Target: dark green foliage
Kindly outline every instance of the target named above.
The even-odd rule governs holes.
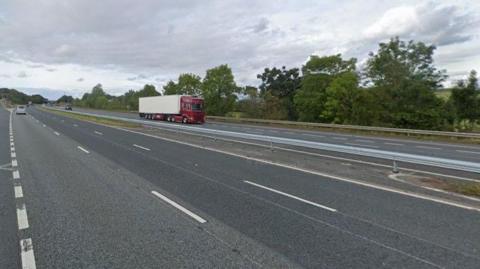
[[[240,88],[236,85],[232,71],[227,65],[221,65],[208,70],[207,71],[202,83],[202,94],[205,104],[205,110],[208,115],[217,115],[222,116],[231,111],[234,107],[237,97],[236,93],[240,92]]]
[[[56,102],[59,103],[73,103],[74,98],[71,96],[63,95],[63,96],[59,98]]]
[[[2,88],[0,88],[0,98],[5,98],[14,104],[26,104],[29,102],[31,102],[35,104],[40,104],[44,103],[48,101],[47,99],[40,95],[32,95],[30,96],[23,93],[14,89]]]
[[[435,95],[435,90],[439,89],[445,77],[444,72],[436,69],[433,64],[433,58],[434,46],[428,46],[421,42],[416,43],[412,41],[406,43],[394,37],[387,43],[380,43],[378,53],[370,53],[370,58],[367,63],[366,74],[369,80],[373,85],[372,91],[380,104],[380,124],[388,126],[406,128],[435,129],[441,129],[443,124],[441,116],[441,110],[444,104],[442,100]]]
[[[294,102],[294,96],[299,89],[301,84],[301,77],[298,68],[287,69],[284,65],[281,69],[275,67],[271,69],[269,68],[265,68],[263,73],[256,76],[262,81],[259,87],[261,96],[270,98],[275,97],[275,102],[277,102],[277,98],[281,102],[283,107],[287,110],[287,114],[284,119],[297,120],[297,114]],[[273,110],[272,113],[277,114]]]
[[[197,96],[201,94],[201,84],[202,86],[201,78],[194,74],[186,73],[180,75],[177,83],[170,81],[164,87],[164,95],[173,95],[177,94],[184,95],[190,95]]]
[[[472,129],[474,124],[477,122],[480,115],[480,107],[479,92],[477,74],[475,70],[472,70],[467,80],[468,81],[459,81],[456,87],[452,89],[452,91],[448,102],[451,106],[451,110],[456,119],[458,120],[459,128],[463,128]]]
[[[130,90],[123,95],[117,97],[109,95],[105,93],[101,84],[97,84],[90,93],[85,93],[81,99],[75,99],[72,103],[76,106],[81,106],[85,107],[101,109],[121,110],[138,111],[138,98],[141,97],[154,96],[161,95],[156,90],[154,86],[146,84],[143,89],[138,91]]]

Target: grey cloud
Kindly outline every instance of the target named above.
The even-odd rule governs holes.
[[[252,29],[254,33],[259,33],[263,32],[267,30],[269,26],[269,20],[266,18],[261,18],[257,24]]]
[[[139,74],[139,75],[132,77],[127,78],[127,80],[132,81],[147,79],[149,77],[143,74]]]
[[[28,77],[28,74],[24,71],[20,71],[17,75],[18,78],[24,78]]]
[[[30,67],[28,68],[42,68],[45,66],[41,64],[30,64],[26,66]]]
[[[50,72],[54,72],[58,69],[52,68],[47,68],[46,71]]]
[[[7,74],[0,74],[0,77],[5,78],[11,78],[11,76]]]
[[[79,82],[83,82],[84,80],[84,78],[79,78],[75,81]]]

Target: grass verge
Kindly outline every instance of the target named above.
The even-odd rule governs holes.
[[[54,110],[42,108],[38,108],[41,110],[51,113],[76,119],[96,123],[113,126],[119,127],[130,128],[139,128],[143,126],[140,124],[132,123],[119,120],[106,119],[104,118],[92,116],[75,114],[73,113],[65,112]]]

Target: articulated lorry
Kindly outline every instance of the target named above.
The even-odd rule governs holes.
[[[157,120],[161,120],[173,122],[190,123],[197,123],[201,124],[205,122],[205,114],[203,110],[203,99],[195,96],[177,95],[168,95],[166,96],[143,97],[139,98],[139,116],[146,119]]]

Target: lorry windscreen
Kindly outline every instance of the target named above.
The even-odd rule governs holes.
[[[202,109],[202,104],[198,103],[192,103],[191,106],[192,111],[201,111]]]

